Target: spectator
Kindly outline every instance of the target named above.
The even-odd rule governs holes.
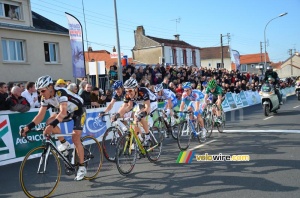
[[[25,91],[25,87],[23,83],[18,83],[15,85],[21,88],[21,92]]]
[[[181,100],[182,95],[184,91],[183,87],[182,89],[182,84],[180,84],[179,83],[178,88],[175,89],[176,95],[179,100]]]
[[[99,93],[99,89],[98,87],[94,87],[91,92],[91,106],[96,107],[100,107],[100,102]]]
[[[78,93],[78,86],[74,83],[70,83],[67,87],[68,90],[76,94]]]
[[[28,82],[26,85],[26,90],[21,93],[21,96],[25,98],[26,98],[26,99],[29,103],[31,108],[39,108],[40,106],[40,104],[38,100],[38,96],[35,86],[35,82]]]
[[[91,105],[91,95],[92,85],[87,83],[86,84],[85,89],[84,89],[80,95],[80,96],[83,100],[84,102],[84,106],[88,107],[88,109]]]
[[[11,91],[11,95],[8,97],[6,101],[8,106],[11,111],[26,112],[30,110],[30,106],[29,102],[25,98],[21,96],[22,89],[20,87],[16,86],[14,86]]]
[[[66,83],[63,79],[59,79],[56,81],[56,85],[54,86],[61,87],[65,88],[66,87]]]
[[[8,97],[8,87],[6,83],[2,82],[0,82],[0,110],[7,110],[9,109],[7,105],[6,100]]]
[[[168,89],[169,77],[167,76],[165,77],[164,78],[162,84],[163,85],[163,89]]]
[[[82,93],[85,89],[87,82],[88,81],[84,80],[80,82],[82,83],[79,84],[79,88],[78,95],[81,95]]]

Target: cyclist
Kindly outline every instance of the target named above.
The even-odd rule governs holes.
[[[217,121],[220,125],[222,123],[221,112],[221,105],[223,98],[223,90],[219,85],[218,87],[217,83],[215,79],[213,79],[208,82],[208,85],[206,89],[204,101],[205,101],[206,104],[209,98],[209,97],[211,93],[213,97],[212,99],[212,103],[215,103],[217,106],[216,112],[217,116]]]
[[[267,66],[267,72],[266,70],[264,80],[267,81],[273,85],[274,85],[275,90],[275,94],[276,94],[279,100],[280,105],[282,105],[283,104],[282,99],[282,97],[279,91],[279,90],[276,85],[278,85],[279,81],[279,79],[278,75],[276,71],[273,71],[273,69],[270,65],[268,68]],[[269,79],[274,79],[271,81],[269,81]]]
[[[164,108],[166,111],[166,115],[169,116],[170,114],[171,118],[171,125],[173,126],[176,122],[174,117],[174,113],[172,109],[176,106],[177,106],[178,102],[177,98],[176,97],[175,93],[168,89],[164,89],[163,86],[163,84],[157,84],[154,88],[154,90],[157,96],[157,99],[160,99],[165,100],[165,104]]]
[[[194,89],[193,90],[190,82],[185,82],[182,86],[184,90],[184,91],[182,95],[182,100],[180,105],[180,109],[179,111],[183,111],[185,105],[188,105],[188,111],[194,110],[194,115],[198,120],[202,129],[202,131],[201,138],[205,139],[206,137],[206,130],[204,127],[204,122],[201,115],[201,107],[200,100],[204,98],[204,95],[200,90]],[[183,113],[181,112],[179,114],[180,117],[183,117]],[[199,132],[196,132],[197,135],[199,135]]]
[[[19,133],[23,136],[43,120],[47,111],[49,107],[59,108],[59,112],[51,115],[46,122],[47,125],[44,131],[44,134],[50,134],[52,133],[57,134],[61,133],[60,129],[57,125],[62,122],[73,120],[74,122],[72,141],[74,142],[78,154],[79,160],[79,168],[75,180],[79,181],[83,179],[86,174],[86,169],[84,165],[84,152],[82,144],[80,139],[82,132],[86,116],[85,108],[83,106],[83,99],[79,96],[71,92],[65,88],[59,87],[55,87],[52,80],[50,76],[46,75],[39,78],[38,79],[35,84],[36,89],[40,92],[41,96],[41,106],[38,113],[31,122],[24,127]],[[70,143],[65,140],[64,137],[58,137],[61,143],[57,149],[64,153],[68,149],[70,148]]]
[[[130,101],[135,102],[135,106],[133,111],[135,112],[134,129],[135,132],[137,133],[139,129],[135,122],[139,121],[142,124],[146,134],[145,135],[144,145],[148,145],[147,144],[150,139],[149,131],[148,120],[147,116],[153,112],[158,107],[157,103],[157,99],[154,93],[151,92],[148,88],[142,87],[138,87],[138,84],[136,80],[132,78],[125,81],[124,86],[126,94],[124,100],[125,105],[122,106],[116,115],[115,118],[123,117],[124,113],[128,110],[133,103],[132,102],[130,106]]]

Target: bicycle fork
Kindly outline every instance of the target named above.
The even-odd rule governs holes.
[[[39,174],[43,174],[46,173],[47,163],[51,148],[52,147],[48,146],[47,149],[44,150],[41,156],[39,164],[37,173]],[[42,165],[44,165],[43,169],[41,172]]]

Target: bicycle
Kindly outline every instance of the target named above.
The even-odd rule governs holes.
[[[61,167],[59,158],[61,158],[65,166],[65,173],[68,175],[76,174],[79,166],[79,161],[75,147],[68,150],[68,155],[66,156],[58,150],[54,142],[58,137],[67,136],[72,136],[72,134],[56,134],[48,135],[44,135],[43,144],[29,151],[24,158],[21,164],[19,174],[19,179],[23,192],[29,197],[48,197],[53,194],[60,180],[61,174]],[[102,148],[97,139],[91,136],[83,136],[81,140],[84,150],[84,162],[87,170],[87,174],[83,179],[89,180],[94,179],[100,171],[102,166],[103,158]],[[42,131],[45,129],[40,129],[30,130],[32,131]],[[25,139],[30,142],[33,142],[28,139],[26,134]]]
[[[164,134],[163,138],[164,137],[168,137],[170,133],[173,138],[173,139],[177,140],[178,128],[179,124],[177,123],[172,126],[171,125],[171,117],[167,118],[166,112],[164,109],[159,109],[161,108],[157,109],[158,113],[158,117],[153,123],[153,128],[158,128],[162,130]],[[174,117],[177,118],[177,115],[174,114]],[[165,120],[166,117],[167,119]]]
[[[153,132],[151,127],[149,128],[150,138],[149,142],[150,144],[146,146],[143,146],[141,140],[135,132],[133,128],[133,118],[129,118],[130,124],[129,131],[127,130],[120,138],[117,144],[116,153],[115,158],[116,156],[116,162],[117,168],[120,174],[126,176],[131,173],[136,163],[138,153],[142,157],[148,156],[147,157],[150,162],[156,162],[159,158],[161,153],[162,147],[163,134],[161,133],[159,128],[156,128],[157,131]],[[139,121],[138,125],[140,129],[140,133],[143,134],[145,133],[143,126],[142,128]]]
[[[119,138],[124,134],[128,127],[125,125],[127,121],[130,117],[126,117],[128,118],[119,118],[115,121],[111,123],[113,125],[107,129],[103,135],[102,144],[102,148],[104,156],[109,162],[115,162],[115,156],[116,146]],[[102,121],[104,116],[108,116],[111,114],[104,114],[102,118]],[[123,123],[124,121],[125,123],[125,124]]]
[[[223,133],[225,127],[226,117],[225,113],[222,108],[222,105],[221,108],[221,118],[222,123],[217,122],[217,117],[215,113],[214,112],[216,108],[218,108],[216,104],[210,103],[209,103],[205,109],[204,108],[203,115],[205,123],[205,128],[208,130],[207,137],[210,137],[212,134],[212,130],[213,132],[214,127],[217,127],[219,133]]]
[[[177,112],[181,112],[185,114],[186,114],[185,119],[179,126],[178,134],[177,139],[178,146],[181,151],[186,150],[189,148],[191,139],[197,139],[200,144],[204,140],[200,137],[202,130],[197,120],[192,120],[190,119],[190,115],[194,116],[192,111],[175,111]],[[199,134],[197,135],[196,133],[198,130]]]

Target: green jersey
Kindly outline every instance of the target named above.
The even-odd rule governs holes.
[[[217,86],[214,92],[211,92],[211,91],[207,86],[205,94],[206,92],[206,94],[210,94],[210,92],[213,96],[218,97],[218,95],[221,95],[222,97],[223,93],[223,89],[219,86],[217,84]]]

